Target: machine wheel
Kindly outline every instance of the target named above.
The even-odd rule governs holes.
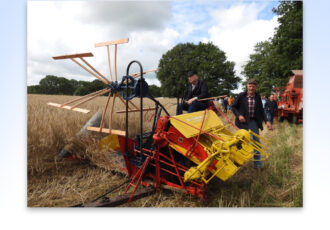
[[[281,115],[278,119],[279,122],[283,122],[284,121],[284,117],[282,116]]]

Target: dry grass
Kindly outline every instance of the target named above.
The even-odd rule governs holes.
[[[103,135],[97,135],[81,141],[74,139],[75,135],[91,116],[98,111],[102,112],[107,97],[100,97],[88,103],[83,107],[91,110],[89,115],[82,114],[47,106],[47,102],[62,103],[71,99],[71,96],[28,95],[28,207],[61,207],[70,206],[92,200],[105,192],[110,188],[121,183],[126,180],[125,176],[111,171],[111,161],[104,152],[99,151],[96,147],[98,139]],[[252,162],[245,166],[233,177],[226,182],[214,181],[210,184],[210,200],[206,203],[202,203],[199,199],[176,192],[167,191],[163,190],[153,195],[122,206],[126,207],[240,207],[271,206],[298,207],[302,206],[302,127],[286,123],[280,124],[275,123],[275,130],[271,132],[267,130],[263,131],[262,135],[273,141],[270,150],[271,156],[266,162],[263,172],[255,172],[251,166]],[[74,150],[77,155],[84,157],[84,160],[78,161],[66,160],[57,163],[54,158],[64,146],[73,141],[76,147]],[[139,115],[132,113],[129,118],[130,136],[135,136],[139,131]],[[124,130],[124,115],[114,114],[113,128]],[[166,107],[171,114],[175,113],[175,99],[160,99],[161,103]],[[117,99],[115,109],[122,110],[126,107]],[[151,122],[145,121],[144,130],[151,129]],[[145,101],[146,106],[153,107],[153,102],[147,99]],[[151,120],[151,112],[145,114],[145,120]],[[117,195],[124,192],[120,190],[112,195]],[[134,104],[139,104],[138,99],[133,99]],[[108,116],[105,121],[108,127]],[[229,115],[233,120],[233,114]]]

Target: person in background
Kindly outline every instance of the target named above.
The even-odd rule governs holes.
[[[270,122],[272,125],[273,123],[273,121],[274,115],[277,109],[277,104],[275,100],[274,99],[274,95],[272,95],[268,98],[270,99],[266,101],[265,107],[265,111],[267,118]]]
[[[227,113],[228,101],[228,97],[225,97],[224,100],[224,112]]]
[[[198,99],[208,98],[208,87],[206,83],[202,80],[198,79],[198,76],[196,72],[191,71],[189,72],[188,73],[188,80],[190,84],[188,88],[188,93],[185,99],[182,104],[179,104],[177,108],[176,115],[178,115],[182,114],[184,109],[185,110],[189,112],[188,113],[204,110],[208,107],[208,101],[198,101]]]
[[[265,107],[266,101],[267,101],[264,95],[261,95],[262,105],[264,109]]]
[[[231,110],[232,110],[232,106],[234,103],[234,99],[231,95],[228,99],[228,109]]]
[[[268,129],[272,131],[272,125],[267,119],[262,105],[262,101],[260,95],[256,93],[257,85],[257,81],[254,79],[249,79],[247,86],[247,91],[240,93],[237,97],[232,107],[232,110],[236,117],[235,122],[236,126],[241,129],[251,130],[255,133],[259,135],[259,129],[263,131],[263,126],[262,122],[266,122]],[[261,159],[260,152],[256,151],[254,153],[254,168],[262,168],[262,163]],[[252,135],[252,137],[255,141],[259,142],[259,138]]]

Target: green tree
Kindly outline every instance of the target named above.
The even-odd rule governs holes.
[[[95,80],[91,82],[83,81],[79,81],[80,86],[76,88],[73,94],[74,95],[80,96],[92,93],[93,92],[103,89],[106,87],[106,84],[105,84],[99,80],[95,79],[97,80]]]
[[[27,93],[30,94],[40,94],[42,93],[41,88],[39,85],[31,85],[33,86],[28,86]]]
[[[62,77],[58,77],[51,75],[47,75],[46,77],[41,80],[40,80],[39,84],[41,91],[41,93],[48,94],[57,94],[72,95],[74,89],[72,85],[68,79]]]
[[[157,78],[161,81],[161,92],[163,96],[181,98],[187,89],[188,84],[187,73],[190,71],[197,71],[199,78],[207,82],[209,89],[209,96],[215,96],[225,94],[229,94],[231,90],[236,89],[240,78],[235,76],[234,67],[234,63],[227,60],[225,53],[216,46],[211,43],[200,43],[196,45],[192,43],[179,44],[164,54],[159,62]]]
[[[302,6],[302,2],[296,1],[282,1],[278,7],[273,9],[274,13],[278,14],[279,25],[276,29],[273,37],[266,41],[257,43],[254,49],[254,53],[250,55],[249,61],[244,67],[242,74],[246,76],[247,79],[254,78],[258,80],[259,84],[258,91],[267,96],[271,94],[274,87],[285,86],[289,76],[293,76],[291,70],[296,69],[303,69],[303,41]]]
[[[278,19],[279,25],[272,40],[277,57],[281,62],[281,69],[283,73],[287,76],[291,75],[290,70],[295,69],[303,69],[303,1],[282,1],[278,7],[273,9],[273,12],[278,14],[279,18]]]
[[[149,90],[150,94],[154,97],[161,97],[162,93],[161,95],[160,87],[159,87],[155,85],[149,85]]]

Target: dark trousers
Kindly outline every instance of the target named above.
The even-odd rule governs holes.
[[[196,112],[198,111],[205,110],[208,106],[207,104],[202,102],[195,101],[190,105],[189,105],[185,103],[179,104],[177,108],[176,115],[179,115],[183,113],[183,110],[188,111],[188,113]]]
[[[262,161],[260,153],[256,150],[254,150],[254,168],[261,168],[262,166]],[[250,130],[259,135],[259,129],[256,121],[254,120],[250,120],[248,124]],[[260,142],[259,138],[254,136],[251,133],[251,138],[255,141]]]

